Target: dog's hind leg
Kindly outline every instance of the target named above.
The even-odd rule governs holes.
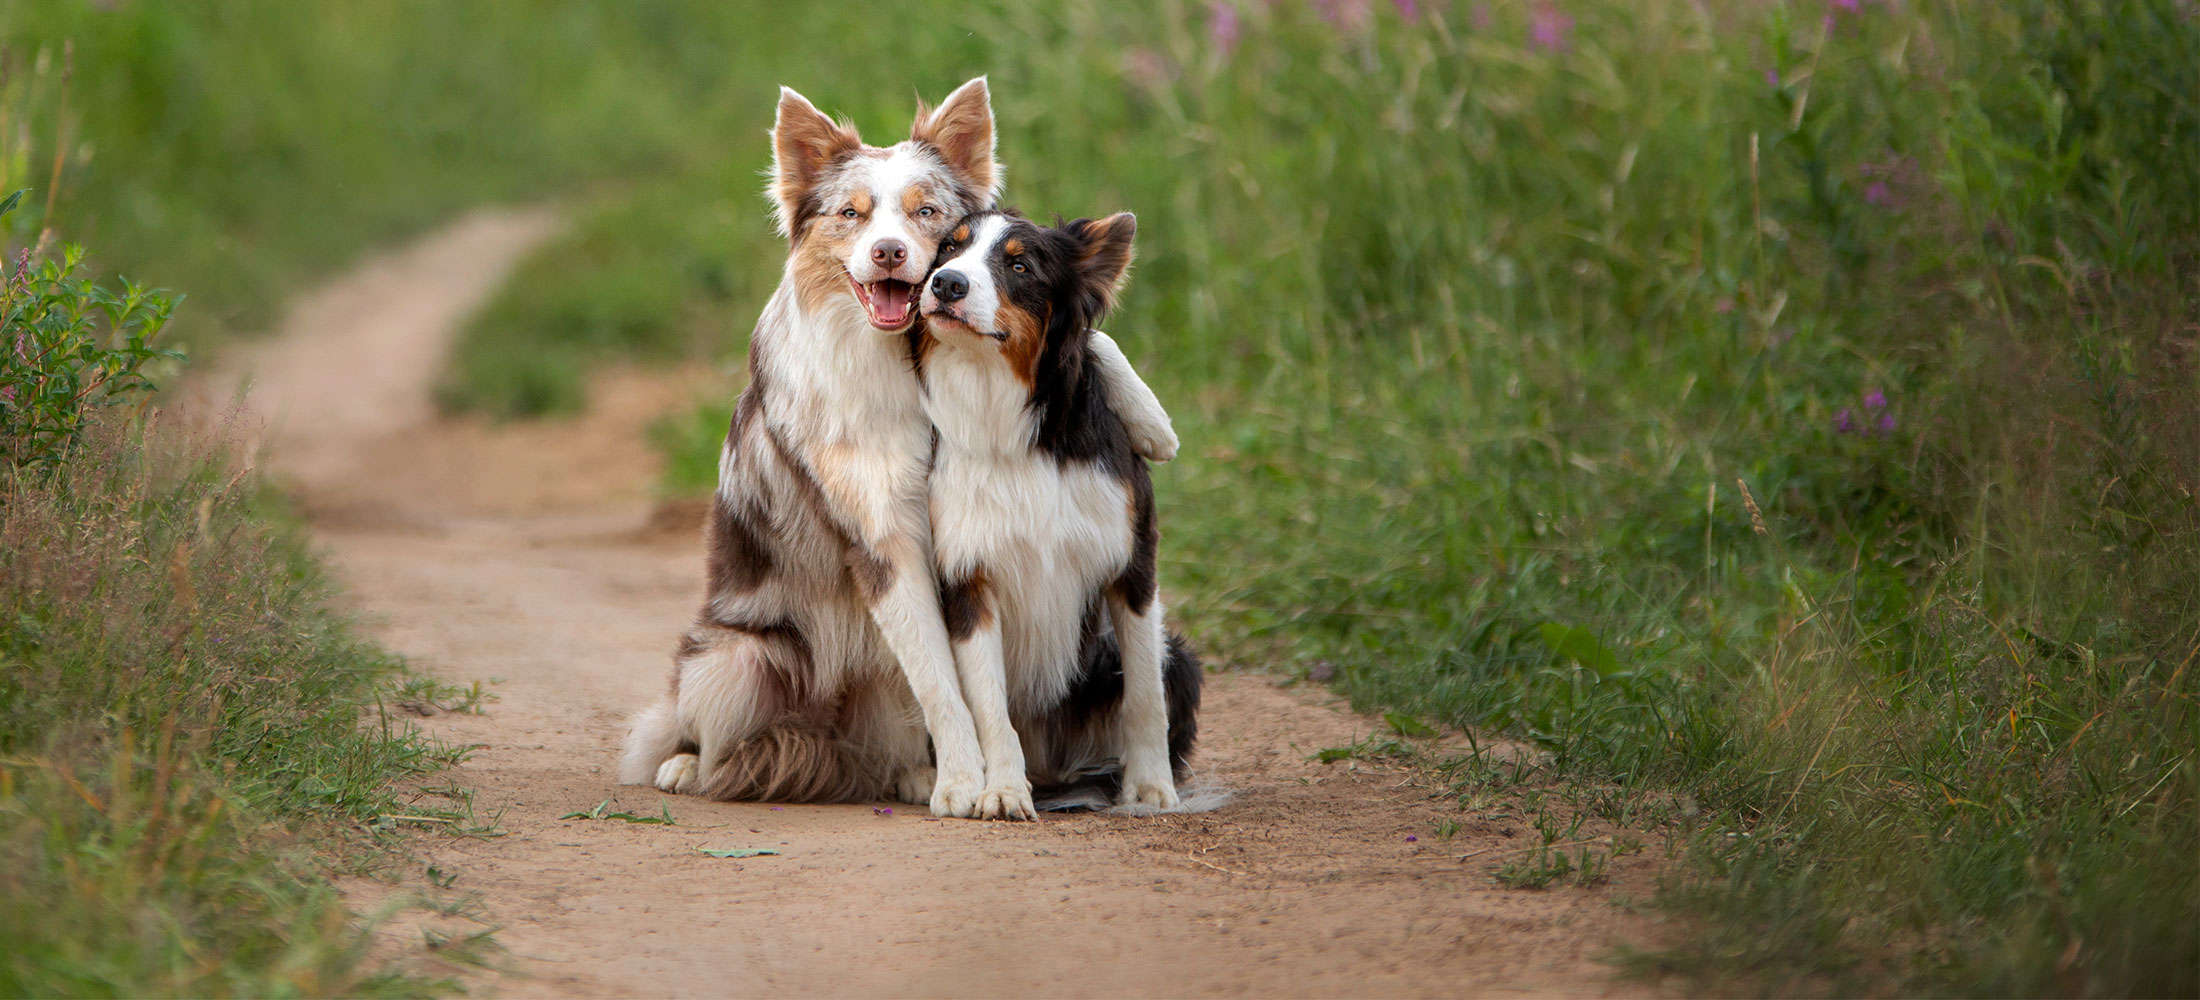
[[[1196,743],[1198,730],[1197,721],[1204,679],[1204,670],[1196,654],[1180,636],[1171,633],[1167,638],[1164,678],[1168,713],[1168,742],[1172,771],[1180,784],[1189,775],[1189,761]]]
[[[693,743],[682,734],[674,700],[668,697],[653,704],[636,715],[626,739],[619,769],[619,779],[622,784],[635,785],[655,784],[667,790],[674,790],[672,786],[658,780],[661,770],[678,757],[693,759]]]
[[[842,739],[880,788],[898,801],[918,805],[929,804],[936,778],[922,713],[905,683],[897,675],[851,690],[843,707],[841,726]]]
[[[643,772],[647,755],[635,753],[667,742],[660,733],[667,728],[676,734],[676,745],[688,751],[661,758],[652,777],[634,783],[653,783],[663,790],[686,794],[700,792],[710,765],[723,760],[729,748],[755,735],[789,709],[788,673],[772,662],[774,655],[795,651],[801,642],[785,629],[744,629],[705,621],[692,626],[683,637],[675,665],[677,691],[671,705],[663,707],[664,721],[655,720],[661,728],[646,735],[651,746],[642,746],[645,736],[640,719],[629,743],[629,765],[622,767],[622,777]]]

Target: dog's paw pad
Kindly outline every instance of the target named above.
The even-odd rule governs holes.
[[[1158,463],[1172,461],[1179,449],[1179,441],[1172,428],[1163,425],[1156,427],[1143,427],[1132,429],[1131,436],[1134,449],[1140,456],[1150,461]]]
[[[691,793],[699,783],[700,761],[696,754],[678,754],[664,761],[660,766],[654,783],[660,790],[682,794]]]
[[[963,776],[942,774],[935,780],[930,797],[930,808],[935,816],[969,818],[975,815],[982,782],[975,776]]]
[[[980,794],[976,807],[976,819],[1037,820],[1037,812],[1029,785],[1026,783],[1020,786],[1003,786],[987,788]]]
[[[1173,809],[1179,805],[1180,800],[1172,780],[1146,780],[1142,781],[1126,781],[1118,800],[1118,805],[1159,810]]]
[[[905,772],[896,782],[896,800],[911,804],[929,804],[936,782],[936,770],[930,767],[921,767]]]

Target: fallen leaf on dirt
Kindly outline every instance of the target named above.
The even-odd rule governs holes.
[[[607,811],[611,800],[606,799],[590,810],[573,812],[561,816],[559,820],[589,820],[612,819],[634,824],[661,825],[671,826],[678,825],[669,812],[669,803],[661,803],[661,814],[657,816],[640,816],[628,811],[612,812]]]
[[[1415,718],[1398,712],[1389,712],[1384,715],[1385,722],[1401,736],[1420,738],[1432,737],[1438,735],[1435,729]]]
[[[745,858],[761,856],[776,855],[780,853],[776,849],[760,848],[726,848],[722,849],[697,847],[698,852],[714,857],[723,858]]]

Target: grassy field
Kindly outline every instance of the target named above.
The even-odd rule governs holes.
[[[472,821],[462,792],[425,790],[427,775],[454,764],[462,752],[435,745],[385,709],[385,698],[460,707],[479,693],[447,690],[351,633],[284,505],[209,429],[162,426],[150,392],[182,369],[168,328],[178,299],[156,289],[88,276],[73,242],[76,200],[16,188],[0,202],[0,550],[0,899],[0,996],[419,995],[452,987],[411,969],[410,954],[370,956],[370,917],[350,911],[331,880],[339,874],[390,874],[405,857],[397,816],[460,827]],[[46,179],[69,176],[68,142],[51,131],[72,99],[59,82],[74,68],[67,57],[23,60],[11,46],[0,53],[0,166],[18,184],[40,163]],[[477,939],[440,941],[446,958],[470,956]],[[393,892],[388,912],[410,907],[414,893]]]
[[[2179,0],[1624,3],[1610,0],[985,6],[937,18],[663,2],[520,15],[481,5],[364,7],[308,18],[129,6],[115,17],[33,6],[8,27],[77,32],[84,129],[134,110],[81,166],[81,223],[139,250],[153,280],[204,275],[220,315],[251,316],[306,272],[474,199],[563,194],[574,228],[527,266],[471,333],[441,395],[448,406],[516,417],[579,408],[590,369],[637,358],[736,357],[780,260],[759,189],[774,85],[784,82],[890,140],[914,104],[982,71],[996,91],[1010,201],[1037,215],[1138,211],[1141,262],[1112,330],[1175,413],[1187,453],[1159,471],[1172,606],[1215,659],[1325,679],[1365,706],[1517,734],[1549,750],[1548,772],[1581,788],[1559,806],[1667,824],[1686,860],[1661,899],[1701,931],[1634,966],[1736,991],[2193,994],[2200,981],[2200,383],[2200,19]],[[722,402],[664,429],[675,492],[707,482]],[[86,70],[88,54],[137,46],[175,64],[129,87]],[[1455,761],[1464,809],[1503,769]],[[188,120],[178,151],[144,121]],[[177,77],[222,100],[175,101]]]
[[[366,932],[328,880],[394,860],[386,815],[423,813],[418,801],[398,808],[398,797],[456,759],[386,712],[384,699],[437,697],[432,685],[407,675],[399,662],[356,637],[326,603],[328,593],[297,532],[250,478],[197,443],[100,424],[74,459],[50,472],[0,472],[0,768],[0,941],[0,992],[9,995],[413,995],[438,986],[368,961]]]

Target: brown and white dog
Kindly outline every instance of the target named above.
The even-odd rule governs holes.
[[[988,777],[976,811],[981,818],[1035,818],[1034,777],[1041,803],[1068,788],[1106,786],[1119,806],[1173,808],[1196,733],[1202,671],[1189,650],[1166,631],[1157,586],[1157,528],[1153,484],[1084,333],[1109,309],[1131,258],[1135,219],[1128,213],[1049,228],[998,211],[968,217],[948,235],[920,302],[927,323],[917,358],[928,413],[940,436],[929,485],[933,551],[964,696],[972,711]]]
[[[908,141],[874,148],[791,90],[782,89],[774,129],[773,195],[778,226],[792,246],[781,284],[764,309],[751,340],[749,384],[738,401],[721,456],[719,484],[706,526],[707,590],[697,621],[680,639],[668,696],[636,716],[620,767],[620,781],[724,799],[863,802],[893,794],[943,815],[972,815],[986,776],[973,722],[960,692],[931,559],[925,488],[935,441],[913,372],[914,303],[940,240],[962,216],[991,207],[1000,187],[989,93],[982,77],[957,89],[936,111],[921,106]],[[1166,415],[1111,341],[1094,332],[1091,346],[1144,454],[1166,459],[1176,448]]]

